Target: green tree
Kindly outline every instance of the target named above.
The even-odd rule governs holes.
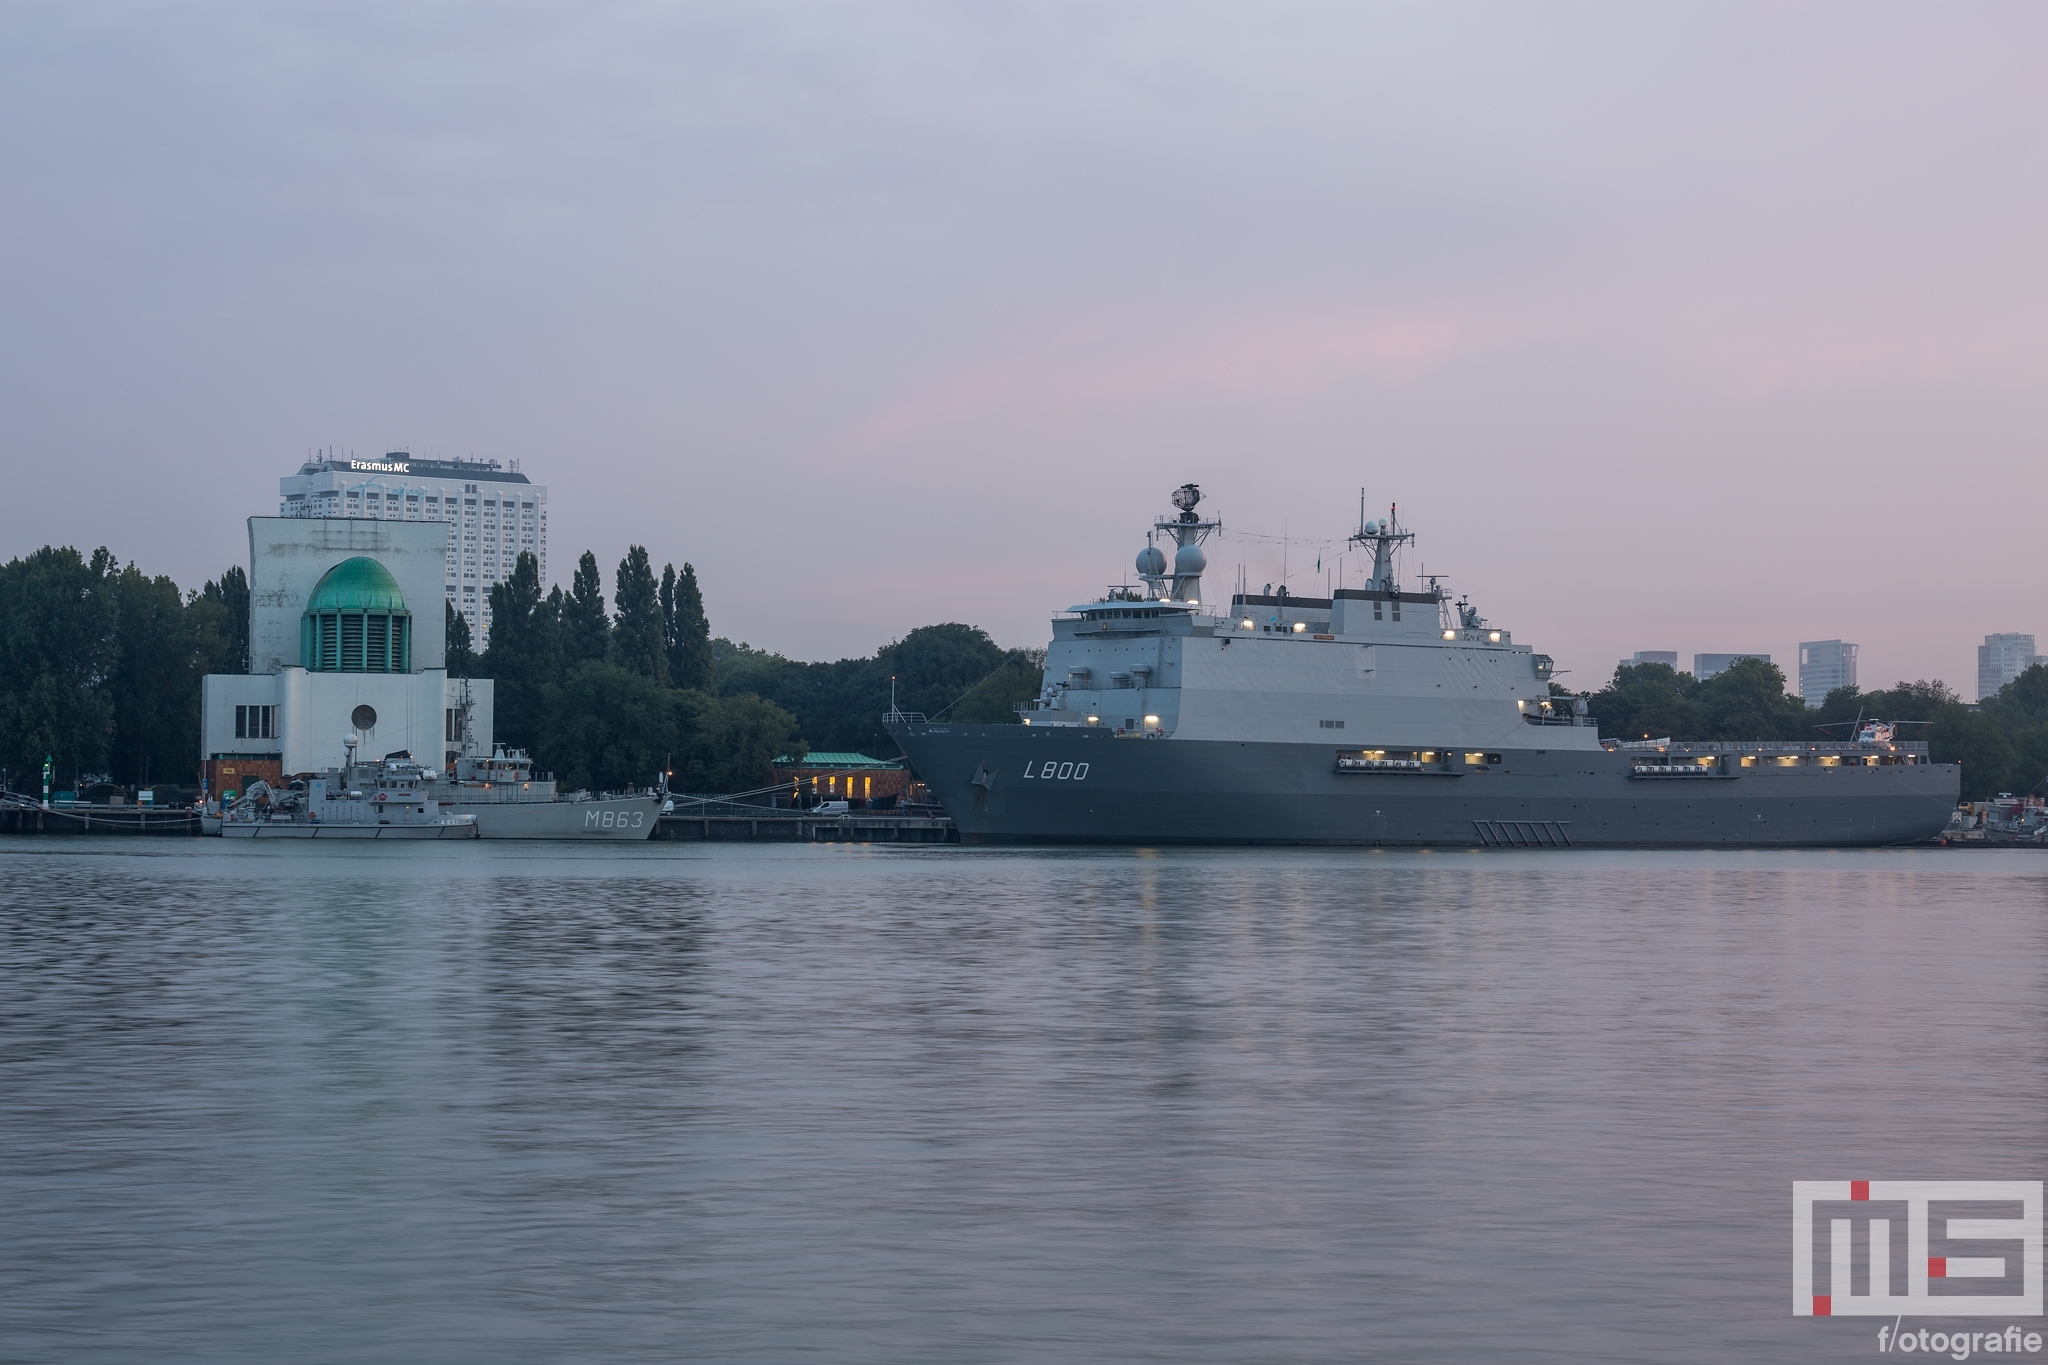
[[[2007,684],[1996,694],[1980,703],[1980,710],[1993,716],[2004,726],[2014,731],[2048,723],[2048,666],[2033,665]]]
[[[494,729],[496,738],[512,746],[534,749],[541,740],[547,705],[546,689],[559,681],[556,658],[556,607],[541,595],[537,562],[531,552],[520,552],[510,579],[490,587],[493,630],[480,666],[484,675],[494,680]]]
[[[2037,792],[2048,779],[2048,722],[2008,732],[2012,739],[2013,757],[2007,772],[2008,786],[2000,789],[2018,792]]]
[[[448,673],[456,677],[469,677],[475,660],[470,630],[466,617],[457,611],[452,603],[444,601],[446,642],[445,647],[445,662]]]
[[[1766,740],[1795,740],[1809,737],[1809,710],[1798,697],[1787,695],[1784,674],[1776,665],[1754,658],[1741,658],[1716,675],[1696,683],[1689,697],[1693,730],[1686,738],[1719,741]]]
[[[618,566],[615,581],[615,615],[610,644],[612,662],[664,684],[670,679],[665,637],[665,626],[658,587],[645,546],[633,545]]]
[[[612,790],[653,785],[671,757],[684,750],[682,695],[641,674],[604,661],[588,660],[572,665],[562,683],[548,688],[545,726],[537,758],[556,773],[564,789]]]
[[[708,691],[714,687],[714,660],[708,621],[694,566],[686,562],[679,576],[674,576],[671,567],[665,566],[663,582],[665,629],[670,680],[678,687]]]
[[[1961,763],[1961,795],[1964,800],[1985,800],[2004,790],[2013,790],[2012,775],[2017,755],[2012,740],[1993,716],[1952,704],[1944,708],[1926,730],[1930,758],[1937,763]]]
[[[1017,723],[1017,706],[1037,697],[1043,688],[1044,650],[1007,650],[1005,660],[992,675],[969,690],[948,714],[951,719],[968,724]]]
[[[54,755],[63,780],[106,767],[114,726],[114,708],[105,686],[119,657],[115,633],[118,609],[115,563],[103,546],[86,559],[73,547],[45,547],[0,567],[0,761],[14,781],[25,782],[40,770],[45,754]]]
[[[190,780],[199,744],[199,681],[204,660],[193,628],[201,622],[200,613],[188,610],[176,584],[167,576],[147,577],[132,563],[112,579],[116,601],[114,662],[106,686],[113,707],[114,733],[109,766],[115,782],[140,784],[159,779]]]
[[[802,757],[809,749],[797,736],[796,720],[787,711],[757,696],[713,697],[699,693],[682,693],[687,741],[679,760],[674,786],[681,790],[704,793],[757,791],[777,784],[773,763],[778,756]]]
[[[1589,699],[1589,713],[1596,718],[1600,735],[1627,741],[1649,738],[1689,738],[1696,724],[1689,696],[1696,684],[1692,676],[1659,662],[1619,666],[1609,684]]]
[[[572,579],[571,591],[562,604],[560,646],[565,673],[578,662],[605,660],[609,653],[610,624],[602,591],[601,575],[593,553],[584,551]]]
[[[239,566],[230,566],[218,579],[207,582],[199,594],[200,598],[219,607],[219,618],[224,632],[216,652],[210,653],[205,672],[222,674],[246,672],[249,666],[250,588],[246,572]],[[210,618],[215,614],[209,609],[204,615]]]

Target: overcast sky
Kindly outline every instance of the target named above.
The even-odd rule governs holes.
[[[12,4],[0,7],[0,556],[45,544],[104,545],[193,585],[247,556],[243,517],[275,512],[278,482],[315,446],[519,459],[551,491],[551,572],[565,580],[584,547],[607,566],[645,542],[657,561],[694,562],[716,631],[806,659],[865,653],[921,623],[963,620],[1009,644],[1043,644],[1049,615],[1128,571],[1168,492],[1193,479],[1230,531],[1289,537],[1291,583],[1318,588],[1314,547],[1396,500],[1423,564],[1594,687],[1633,649],[1763,650],[1789,665],[1802,639],[1861,642],[1863,685],[1936,675],[1974,694],[1974,647],[1987,631],[2039,631],[2048,413],[2048,10],[2041,5]],[[1253,583],[1278,580],[1283,547],[1233,534],[1211,547],[1212,600],[1243,563]]]

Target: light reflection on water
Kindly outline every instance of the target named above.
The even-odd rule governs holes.
[[[1790,1318],[1789,1182],[1870,1176],[2032,1179],[2048,1174],[2048,859],[2021,853],[1573,854],[507,845],[335,847],[22,839],[0,844],[0,1358],[252,1360],[865,1359],[1855,1360],[1873,1351],[1875,1326]]]

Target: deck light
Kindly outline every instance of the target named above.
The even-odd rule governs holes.
[[[1489,633],[1489,638],[1490,642],[1497,643],[1501,642],[1501,632],[1496,630]]]
[[[1299,633],[1306,631],[1306,622],[1297,622],[1293,626],[1294,632]]]
[[[1442,632],[1442,638],[1446,640],[1452,640],[1456,638],[1456,631],[1446,630]]]
[[[1159,724],[1159,717],[1156,715],[1148,715],[1144,717],[1145,724],[1154,725]]]
[[[1238,623],[1242,629],[1249,630],[1253,628],[1254,624],[1253,620],[1249,618],[1245,618]]]

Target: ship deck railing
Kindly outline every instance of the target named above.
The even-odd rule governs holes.
[[[1843,741],[1672,741],[1657,745],[1609,740],[1602,743],[1610,751],[1647,754],[1662,753],[1702,755],[1732,754],[1799,755],[1901,754],[1926,757],[1929,742],[1920,740],[1883,743]]]

